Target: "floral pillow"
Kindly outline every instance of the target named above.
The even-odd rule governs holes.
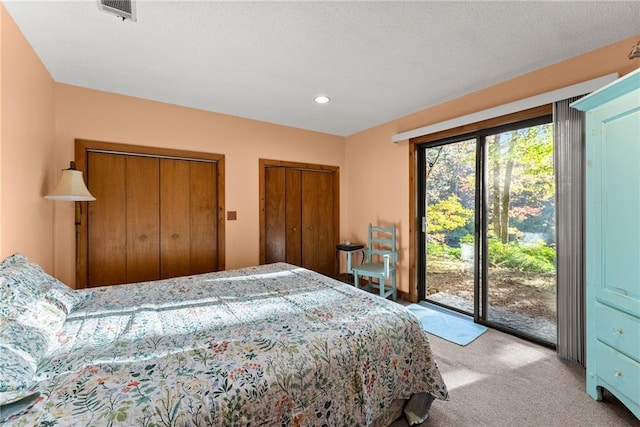
[[[47,349],[47,341],[43,332],[35,328],[27,326],[13,319],[0,318],[0,348],[13,352],[21,357],[32,366],[34,373],[39,361],[45,353]]]
[[[45,272],[39,265],[29,262],[23,254],[16,254],[3,261],[0,265],[0,302],[28,306],[43,298],[47,299],[51,303],[58,306],[67,314],[76,306],[91,296],[92,292],[77,292]]]
[[[55,336],[61,331],[66,318],[66,312],[56,304],[45,299],[41,299],[28,306],[11,304],[0,303],[0,316],[4,318],[13,320],[27,327],[38,330],[43,334],[46,339],[48,344],[54,342]]]
[[[91,292],[76,292],[48,274],[38,264],[30,263],[24,255],[17,254],[5,259],[0,265],[0,407],[6,407],[13,402],[20,401],[33,394],[34,378],[39,362],[54,341],[55,335],[60,331],[68,313],[78,304],[90,296]]]
[[[47,341],[41,331],[26,326],[13,319],[0,318],[0,405],[12,402],[24,396],[32,385],[39,360],[43,356],[47,346]]]
[[[34,376],[34,372],[30,363],[26,361],[20,356],[12,351],[3,348],[0,357],[0,404],[8,403],[12,401],[22,393],[26,391],[32,384]]]
[[[4,267],[0,268],[0,316],[5,319],[14,321],[25,327],[38,332],[43,340],[42,347],[46,350],[57,342],[56,336],[62,329],[68,313],[78,304],[92,294],[81,291],[77,293],[46,273],[41,267],[36,264],[28,262],[24,256],[14,255],[3,262]]]
[[[57,302],[63,306],[67,315],[77,306],[93,295],[93,291],[77,291],[67,286],[55,278],[51,277],[50,286],[46,294],[46,298],[52,302]]]
[[[8,257],[0,263],[0,269],[6,268],[7,267],[17,262],[27,262],[27,261],[26,257],[22,254],[18,253]]]
[[[8,304],[24,305],[28,306],[38,300],[44,298],[46,291],[49,287],[48,282],[42,275],[44,272],[39,266],[26,262],[15,262],[0,269],[0,302]]]

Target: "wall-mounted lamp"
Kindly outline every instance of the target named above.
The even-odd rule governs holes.
[[[75,285],[77,289],[79,283],[80,261],[80,244],[81,206],[80,202],[95,201],[96,199],[88,190],[84,182],[82,171],[76,169],[75,162],[71,161],[69,169],[63,169],[61,177],[53,191],[44,197],[48,199],[58,201],[75,201],[75,222],[76,244],[76,281]]]
[[[82,172],[76,169],[75,162],[71,161],[69,169],[64,169],[61,177],[58,183],[52,192],[44,197],[51,200],[74,201],[96,201],[95,197],[90,194],[84,182]]]

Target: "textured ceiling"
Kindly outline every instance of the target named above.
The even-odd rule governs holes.
[[[137,22],[125,21],[99,11],[95,0],[83,1],[36,1],[4,2],[6,8],[54,78],[58,82],[345,136],[632,36],[640,33],[640,2],[579,1],[543,2],[522,1],[500,2],[389,1],[288,2],[136,1]],[[332,102],[321,106],[312,101],[317,94],[328,94]]]

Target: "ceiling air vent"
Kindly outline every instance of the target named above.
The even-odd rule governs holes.
[[[136,21],[135,4],[133,0],[97,0],[98,4],[98,8],[102,11],[117,16],[123,20],[128,19],[135,22]]]

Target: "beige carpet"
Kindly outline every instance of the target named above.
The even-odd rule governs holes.
[[[463,347],[429,334],[433,351],[450,393],[449,401],[435,401],[431,409],[430,418],[421,425],[425,427],[454,426],[640,426],[640,421],[610,394],[606,393],[603,402],[597,402],[585,393],[585,370],[580,365],[559,360],[554,351],[494,330],[490,329],[470,344]],[[400,427],[407,424],[396,422],[392,427]]]

